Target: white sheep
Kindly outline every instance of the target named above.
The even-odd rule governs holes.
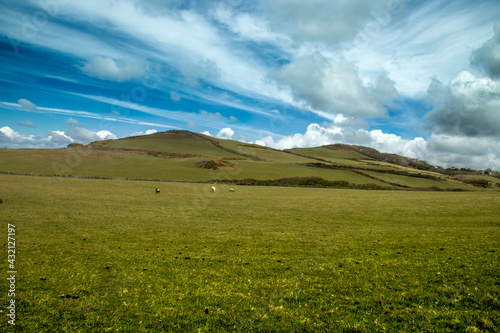
[[[216,187],[214,186],[212,186],[210,192],[215,192],[216,191]]]
[[[235,192],[235,191],[232,187],[231,189],[230,187],[229,192]]]

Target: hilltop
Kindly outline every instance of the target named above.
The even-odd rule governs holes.
[[[230,140],[220,139],[197,133],[186,131],[174,130],[120,139],[93,142],[86,146],[75,144],[59,149],[0,149],[0,172],[52,176],[100,178],[115,178],[141,180],[214,182],[249,185],[306,186],[369,189],[468,190],[499,189],[500,179],[472,170],[445,169],[432,166],[425,162],[393,154],[383,154],[372,148],[339,144],[310,148],[299,148],[282,150]]]

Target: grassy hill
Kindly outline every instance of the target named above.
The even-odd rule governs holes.
[[[115,140],[93,142],[86,146],[73,145],[62,149],[0,149],[0,173],[10,173],[73,177],[136,179],[144,180],[209,182],[215,180],[225,183],[240,184],[385,189],[468,190],[499,189],[500,180],[494,177],[478,175],[446,175],[424,162],[392,154],[383,154],[371,148],[345,145],[333,145],[311,148],[300,148],[281,151],[267,147],[230,140],[218,139],[201,134],[176,130]]]

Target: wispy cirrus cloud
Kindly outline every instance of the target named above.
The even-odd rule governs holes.
[[[102,79],[120,82],[135,79],[141,79],[146,75],[147,69],[147,64],[142,63],[136,59],[121,59],[117,60],[107,57],[94,57],[86,62],[79,68],[85,73],[91,76],[94,76]]]
[[[247,140],[261,139],[267,144],[278,146],[293,145],[302,146],[335,140],[375,146],[432,159],[431,153],[443,161],[467,163],[467,158],[454,150],[453,139],[468,148],[467,141],[487,145],[488,154],[497,154],[499,58],[498,1],[488,0],[473,2],[464,0],[427,2],[404,0],[393,1],[297,0],[259,0],[252,2],[229,0],[202,2],[191,1],[91,0],[80,2],[32,0],[8,3],[0,12],[0,58],[6,65],[0,69],[1,99],[9,101],[0,106],[9,113],[9,124],[22,124],[26,119],[14,115],[29,112],[37,113],[38,134],[42,128],[63,142],[65,137],[39,120],[44,113],[60,117],[62,125],[84,128],[82,124],[65,123],[68,117],[75,120],[98,120],[123,125],[119,136],[144,132],[150,129],[189,128]],[[495,160],[478,147],[477,151],[492,164]],[[476,164],[476,155],[469,154],[471,163]]]
[[[99,120],[113,122],[120,122],[130,124],[142,125],[149,126],[154,126],[167,129],[176,129],[177,127],[159,123],[155,123],[151,122],[143,121],[131,118],[124,117],[112,112],[107,114],[94,113],[86,111],[65,109],[44,107],[39,106],[36,110],[29,111],[32,112],[47,114],[55,114],[60,115],[86,118]],[[3,105],[8,109],[19,110],[22,108],[19,104],[4,102]],[[74,120],[70,121],[74,123]]]

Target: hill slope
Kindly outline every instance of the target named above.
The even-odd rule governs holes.
[[[489,188],[497,190],[500,179],[480,176],[458,178],[437,173],[436,169],[424,162],[395,155],[382,154],[372,148],[343,145],[331,145],[313,148],[299,148],[282,151],[266,147],[229,140],[218,139],[201,134],[177,130],[115,140],[93,142],[86,146],[73,145],[63,149],[0,149],[0,172],[58,176],[118,178],[170,181],[216,181],[237,184],[300,186],[318,186],[352,188],[391,189],[454,189],[465,190]]]

